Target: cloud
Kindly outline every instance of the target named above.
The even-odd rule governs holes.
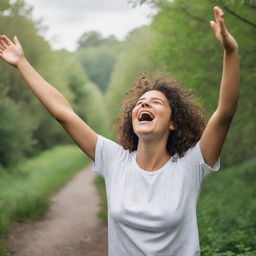
[[[85,31],[95,30],[106,36],[113,34],[120,39],[123,39],[128,32],[134,28],[149,23],[150,21],[146,14],[150,13],[149,8],[143,7],[134,9],[128,2],[128,0],[60,0],[27,0],[25,1],[34,7],[34,18],[42,17],[44,25],[48,26],[48,31],[46,34],[46,38],[51,41],[52,46],[56,49],[65,47],[70,50],[74,50],[78,39]]]
[[[53,10],[59,12],[68,13],[72,12],[76,14],[93,12],[96,13],[104,13],[125,12],[130,5],[128,4],[126,0],[103,0],[99,1],[93,0],[43,0],[45,1],[39,0],[28,0],[27,2],[31,3],[40,8],[47,9],[51,8]]]

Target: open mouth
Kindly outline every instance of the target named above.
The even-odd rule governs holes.
[[[149,112],[142,111],[140,114],[138,120],[139,118],[139,122],[146,121],[152,121],[154,118],[153,114],[152,114]]]

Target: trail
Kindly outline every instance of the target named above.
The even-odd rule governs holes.
[[[22,256],[47,256],[102,256],[107,255],[107,228],[100,221],[97,216],[100,200],[93,182],[95,176],[92,170],[92,166],[89,166],[76,175],[73,179],[52,198],[50,208],[43,219],[31,224],[19,224],[14,227],[6,244],[11,252],[7,255]]]

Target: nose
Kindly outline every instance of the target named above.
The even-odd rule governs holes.
[[[148,102],[144,101],[143,101],[141,105],[143,107],[149,107],[150,106]]]

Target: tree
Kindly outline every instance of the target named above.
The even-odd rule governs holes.
[[[100,43],[96,45],[80,47],[75,54],[80,61],[84,70],[88,75],[89,79],[98,86],[99,89],[105,94],[109,82],[112,71],[118,55],[122,47],[122,42],[118,41],[114,36],[110,36],[106,38],[102,38]]]
[[[103,45],[92,47],[82,48],[78,50],[76,54],[82,65],[84,69],[87,73],[90,80],[94,82],[103,93],[106,92],[107,87],[109,83],[110,77],[120,49],[119,45],[115,44],[109,44],[107,45]]]
[[[78,48],[80,48],[92,46],[96,46],[100,44],[101,44],[102,40],[103,40],[102,36],[99,32],[95,31],[92,31],[88,32],[84,32],[79,39],[77,43],[78,44]]]
[[[17,164],[25,155],[27,151],[30,151],[31,147],[33,147],[36,141],[32,138],[33,131],[36,127],[35,118],[31,118],[26,112],[24,108],[23,108],[11,99],[5,95],[1,93],[0,96],[0,142],[0,166],[12,166]]]
[[[1,14],[4,14],[2,13],[10,8],[10,1],[8,0],[1,0],[0,11]]]

